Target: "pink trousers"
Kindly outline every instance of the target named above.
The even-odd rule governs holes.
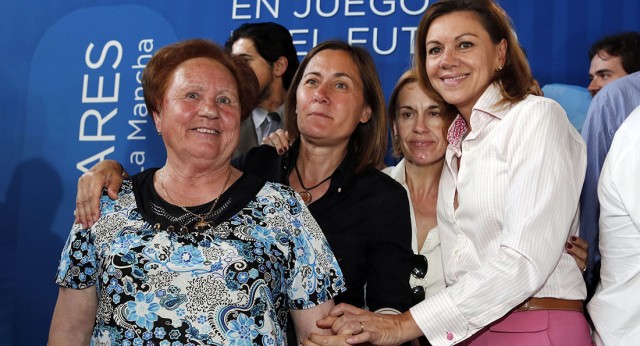
[[[483,329],[467,340],[463,341],[460,345],[471,346],[550,346],[591,346],[590,328],[583,314],[575,311],[557,310],[539,310],[536,311],[513,312]]]

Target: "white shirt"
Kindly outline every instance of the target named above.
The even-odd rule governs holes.
[[[465,339],[504,315],[531,296],[578,300],[586,298],[586,290],[581,273],[564,247],[569,235],[577,233],[578,221],[578,202],[586,168],[586,151],[584,141],[567,119],[566,114],[556,102],[543,97],[529,96],[523,101],[503,107],[495,105],[502,97],[496,85],[490,85],[473,108],[470,121],[472,130],[460,143],[451,140],[446,153],[437,206],[446,288],[410,309],[412,316],[432,345],[450,345]],[[463,119],[459,116],[449,130],[450,135]],[[457,189],[459,207],[454,211],[454,197]],[[460,170],[456,160],[460,154]]]
[[[596,328],[594,339],[598,345],[640,345],[640,106],[632,112],[616,133],[601,172],[598,188],[598,196],[600,203],[600,216],[599,225],[601,262],[600,283],[593,298],[588,305],[588,310]]]
[[[417,225],[413,206],[410,202],[410,207],[412,234],[412,249],[414,253],[423,255],[427,258],[428,264],[428,269],[425,277],[421,279],[417,278],[412,275],[410,278],[410,283],[411,287],[415,287],[419,285],[424,287],[426,297],[442,290],[445,286],[442,262],[440,239],[437,226],[430,230],[419,252],[418,250],[417,231]],[[406,189],[409,200],[411,202],[409,187],[407,185],[405,172],[406,160],[402,159],[397,166],[389,167],[382,170],[387,174],[397,181]]]

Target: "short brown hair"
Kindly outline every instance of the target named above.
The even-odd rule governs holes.
[[[398,99],[400,91],[406,86],[413,83],[420,87],[415,70],[412,69],[407,71],[400,77],[395,86],[389,99],[387,112],[388,122],[391,129],[393,125],[397,118]],[[451,105],[445,102],[440,95],[432,91],[421,88],[429,98],[437,102],[440,108],[440,115],[444,118],[446,128],[454,121],[458,111]],[[392,138],[392,143],[393,155],[398,158],[403,156],[399,140],[395,135]]]
[[[160,49],[152,56],[143,72],[141,79],[146,106],[151,113],[160,111],[160,106],[167,88],[175,70],[185,61],[196,58],[209,58],[221,64],[229,70],[236,82],[238,93],[242,120],[246,119],[251,113],[257,102],[259,93],[259,86],[257,78],[252,70],[241,58],[233,57],[222,48],[213,42],[202,39],[190,39],[165,46]]]
[[[492,42],[497,45],[504,38],[507,44],[506,59],[503,68],[495,73],[492,82],[498,82],[503,99],[501,103],[520,101],[530,94],[539,94],[533,85],[537,83],[534,79],[524,52],[517,39],[510,18],[502,8],[493,0],[440,0],[429,7],[423,16],[416,31],[414,64],[419,82],[428,90],[435,91],[428,78],[426,71],[426,38],[428,29],[434,20],[444,15],[456,12],[469,12],[475,15],[488,34]]]
[[[337,40],[330,40],[319,44],[308,53],[301,63],[299,68],[292,81],[291,86],[288,91],[285,103],[285,120],[286,128],[292,138],[298,137],[300,133],[298,128],[296,111],[297,97],[296,92],[309,61],[317,54],[324,50],[338,50],[347,52],[352,58],[359,71],[359,76],[362,82],[365,103],[370,107],[372,112],[370,120],[366,123],[360,123],[350,137],[349,144],[355,154],[356,168],[356,173],[360,173],[367,167],[374,167],[382,162],[386,151],[387,141],[387,128],[384,114],[385,110],[384,97],[374,61],[366,49],[360,47],[352,46],[345,42]]]

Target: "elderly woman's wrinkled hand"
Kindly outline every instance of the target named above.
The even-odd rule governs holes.
[[[262,143],[263,144],[269,145],[273,147],[277,150],[278,154],[281,155],[288,151],[291,143],[289,136],[288,131],[283,130],[279,129],[264,137]]]

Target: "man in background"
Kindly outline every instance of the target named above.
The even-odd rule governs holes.
[[[640,106],[640,72],[636,72],[611,82],[599,92],[595,96],[591,102],[585,122],[582,128],[582,134],[587,146],[587,166],[585,179],[580,199],[580,236],[589,243],[589,262],[585,274],[585,280],[587,284],[588,294],[587,300],[592,296],[600,278],[599,227],[600,206],[597,193],[598,181],[605,158],[611,146],[614,135],[623,122],[636,107]]]
[[[286,28],[278,24],[270,22],[250,23],[244,24],[234,30],[224,46],[233,54],[244,58],[256,74],[260,87],[259,105],[253,110],[252,115],[241,124],[240,139],[234,156],[238,156],[261,143],[263,137],[276,130],[283,127],[282,118],[286,93],[299,64],[296,51],[291,34]]]
[[[627,118],[616,133],[603,166],[599,181],[598,194],[600,205],[600,249],[602,253],[602,261],[601,280],[594,296],[588,305],[588,311],[595,326],[594,339],[597,345],[637,345],[640,340],[640,299],[638,293],[640,289],[640,181],[638,177],[640,173],[640,135],[640,107],[638,107]]]
[[[607,84],[619,78],[640,70],[640,33],[636,32],[626,32],[604,37],[593,44],[589,52],[589,58],[591,62],[589,73],[590,82],[588,86],[589,91],[593,97]]]
[[[640,71],[640,32],[626,32],[604,37],[594,43],[589,51],[589,57],[591,61],[589,73],[590,82],[588,89],[593,97],[581,131],[587,146],[587,169],[580,201],[580,236],[589,243],[589,261],[585,274],[588,291],[587,302],[591,297],[599,280],[600,256],[598,245],[598,223],[600,207],[598,202],[597,189],[598,180],[603,163],[611,145],[615,133],[626,118],[636,106],[640,105],[640,74],[635,72]],[[615,87],[602,89],[606,85],[616,84]],[[615,83],[623,78],[625,82]],[[605,95],[598,95],[601,89]],[[636,77],[627,77],[634,73]]]

